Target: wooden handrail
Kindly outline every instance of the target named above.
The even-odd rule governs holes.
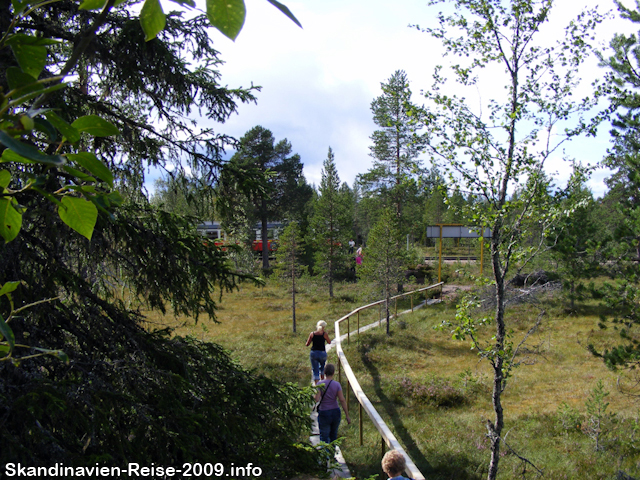
[[[385,303],[385,300],[383,299],[361,307],[359,307],[341,318],[335,322],[339,323],[347,319],[351,316],[359,312],[380,304]],[[424,291],[435,288],[444,284],[446,282],[439,282],[439,283],[408,292],[391,297],[390,296],[390,300],[394,300],[401,297]]]
[[[376,410],[373,406],[361,387],[351,368],[341,345],[340,330],[340,323],[361,311],[367,309],[385,302],[385,300],[381,300],[359,308],[344,316],[335,322],[336,353],[346,375],[350,386],[359,402],[361,406],[370,418],[374,425],[389,448],[399,451],[405,458],[406,464],[406,473],[416,480],[425,480],[425,478],[419,470]],[[435,288],[442,285],[444,281],[437,284],[433,285],[392,297],[392,299]]]

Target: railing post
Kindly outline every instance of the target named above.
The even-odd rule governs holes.
[[[359,346],[359,342],[360,324],[360,312],[358,309],[357,318],[357,324],[358,328],[357,332],[358,344]]]
[[[362,417],[363,411],[362,405],[359,400],[359,426],[360,442],[360,446],[363,446],[363,415]]]
[[[397,306],[398,300],[396,297],[395,302],[395,320],[397,320],[398,313]]]
[[[350,388],[350,384],[348,378],[347,379],[347,383],[346,396],[346,400],[347,408],[349,408],[349,399],[350,395],[349,392]]]
[[[385,452],[385,442],[383,437],[381,437],[381,461],[384,456]]]
[[[347,317],[347,336],[348,344],[350,344],[350,317]]]
[[[341,362],[339,356],[338,357],[338,362],[337,360],[338,366],[338,382],[341,383]]]
[[[413,296],[413,294],[410,295],[411,303],[411,310],[413,313],[414,309]]]

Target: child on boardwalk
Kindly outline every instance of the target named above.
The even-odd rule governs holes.
[[[382,467],[383,471],[387,474],[390,480],[411,480],[406,477],[402,476],[402,474],[406,467],[405,457],[396,450],[389,450],[384,456],[382,460]]]

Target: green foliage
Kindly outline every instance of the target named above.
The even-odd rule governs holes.
[[[597,293],[611,312],[608,317],[603,315],[600,322],[601,329],[611,326],[620,332],[620,344],[612,346],[589,345],[590,351],[603,359],[608,368],[615,369],[628,367],[635,370],[640,354],[637,329],[639,322],[640,279],[637,269],[637,263],[640,258],[640,197],[637,192],[640,185],[640,171],[638,134],[640,130],[638,119],[640,78],[637,71],[640,61],[637,36],[616,34],[609,44],[615,53],[607,59],[601,58],[603,65],[609,67],[606,77],[612,110],[617,112],[612,132],[614,146],[604,163],[615,172],[607,181],[611,189],[606,199],[614,208],[617,221],[613,227],[605,251],[609,258],[608,267],[616,283],[606,283]],[[639,21],[638,10],[632,10],[616,2],[621,17],[635,23]]]
[[[251,374],[235,364],[219,346],[142,330],[140,313],[126,308],[140,301],[163,312],[169,302],[174,312],[197,318],[202,312],[214,317],[217,304],[212,294],[234,288],[238,278],[223,251],[206,246],[194,230],[194,221],[151,208],[142,193],[145,165],[171,166],[180,171],[183,161],[204,177],[214,178],[221,161],[220,152],[231,140],[210,130],[196,131],[184,119],[196,103],[212,119],[223,122],[236,108],[236,101],[253,101],[251,91],[221,88],[214,67],[219,61],[201,16],[184,22],[178,14],[164,15],[157,0],[146,0],[139,20],[115,1],[84,1],[78,11],[76,3],[64,0],[31,5],[17,1],[0,5],[3,76],[0,80],[0,226],[0,356],[0,375],[4,379],[0,393],[4,421],[0,435],[0,460],[38,466],[52,464],[121,466],[129,462],[176,464],[190,461],[259,464],[267,478],[283,478],[302,471],[317,472],[318,454],[300,445],[301,434],[308,431],[308,408],[313,392]],[[17,348],[30,349],[28,355],[15,356]],[[77,78],[72,84],[62,83],[69,74]],[[282,4],[270,2],[292,17]],[[81,234],[71,236],[67,226]]]
[[[188,175],[181,171],[171,175],[166,178],[157,179],[154,186],[155,190],[151,198],[150,203],[155,206],[174,214],[191,216],[195,219],[209,220],[215,218],[214,211],[214,206],[215,198],[213,194],[213,190],[204,185],[202,180]]]
[[[399,247],[401,242],[397,216],[387,207],[382,213],[380,218],[369,233],[368,242],[362,265],[357,267],[357,274],[362,281],[375,286],[375,290],[386,300],[385,305],[387,324],[387,334],[389,334],[390,322],[390,298],[393,291],[403,282],[406,262],[406,251]]]
[[[563,290],[570,303],[571,312],[575,310],[575,301],[586,298],[587,290],[582,281],[592,278],[599,273],[601,258],[598,251],[595,238],[597,229],[593,212],[595,203],[590,192],[584,187],[585,173],[579,166],[575,166],[573,175],[570,181],[564,198],[559,199],[562,209],[566,212],[553,225],[551,230],[547,235],[547,241],[551,245],[553,258],[558,262],[558,272],[563,283]]]
[[[216,206],[225,227],[230,226],[231,232],[242,229],[240,224],[251,224],[257,221],[261,223],[261,237],[263,245],[267,245],[267,221],[284,219],[297,220],[312,195],[312,188],[307,185],[302,172],[303,165],[298,154],[292,154],[292,146],[285,138],[276,144],[271,131],[261,126],[256,126],[250,130],[240,139],[236,153],[225,167],[218,189],[218,197]],[[264,271],[269,269],[269,251],[263,248],[262,258]]]
[[[299,225],[295,222],[291,222],[285,228],[279,237],[279,247],[276,253],[277,266],[275,270],[281,277],[290,279],[299,277],[305,269],[300,265],[299,260],[304,248],[304,240],[301,233]]]
[[[440,66],[435,70],[433,86],[424,93],[428,105],[419,113],[426,130],[426,141],[431,158],[446,170],[451,184],[459,185],[472,196],[464,209],[465,223],[491,229],[491,253],[497,302],[494,321],[495,333],[492,345],[484,349],[494,371],[493,402],[496,420],[491,427],[492,443],[488,479],[496,479],[498,472],[500,442],[504,421],[500,397],[504,388],[504,374],[509,355],[505,314],[505,284],[510,268],[526,266],[544,245],[544,233],[559,215],[546,200],[548,181],[543,173],[545,163],[562,143],[580,134],[592,132],[596,126],[581,119],[598,98],[589,97],[576,101],[571,96],[579,82],[578,69],[590,51],[595,29],[601,18],[596,12],[586,12],[566,27],[565,33],[556,45],[549,46],[538,37],[551,12],[553,2],[517,1],[506,2],[455,0],[453,14],[439,14],[439,26],[424,30],[441,41],[448,55],[456,56],[451,66],[452,74],[457,84],[451,93]],[[503,95],[481,102],[480,112],[465,94],[476,86],[482,73],[491,76],[492,85],[504,86]],[[570,118],[578,118],[576,127],[565,122]],[[527,185],[512,196],[512,191],[520,184]],[[444,3],[434,0],[431,5]]]
[[[284,230],[279,239],[279,247],[276,253],[277,266],[276,271],[280,277],[286,278],[290,279],[291,285],[292,309],[293,332],[295,333],[297,329],[296,320],[296,278],[306,270],[299,262],[300,256],[302,255],[304,247],[304,241],[297,222],[291,222]]]
[[[575,408],[569,405],[565,402],[562,402],[558,407],[556,413],[556,417],[558,422],[563,430],[570,432],[577,431],[581,426],[582,420],[582,416],[579,411]]]
[[[21,384],[10,392],[0,391],[0,399],[8,416],[0,435],[1,442],[0,461],[36,465],[49,464],[53,460],[75,466],[90,465],[119,466],[132,461],[150,464],[178,465],[187,462],[219,462],[241,464],[251,462],[263,468],[263,477],[284,478],[300,471],[312,472],[318,469],[319,454],[295,440],[309,429],[308,408],[313,392],[251,374],[233,362],[220,347],[186,338],[168,338],[160,334],[148,334],[133,328],[124,318],[101,318],[118,326],[120,331],[111,332],[109,360],[88,370],[79,366],[88,360],[80,351],[73,351],[73,367],[60,368],[60,363],[44,363],[40,368],[46,369],[48,378],[37,382],[33,376],[34,372],[27,364],[11,373],[22,378]],[[93,321],[76,321],[75,334],[97,327]],[[130,346],[138,344],[136,361],[129,360]]]
[[[369,172],[359,175],[357,180],[362,188],[362,195],[375,204],[376,209],[380,209],[384,206],[392,207],[400,221],[399,225],[404,233],[409,230],[408,226],[412,223],[411,216],[402,213],[405,206],[417,197],[417,178],[421,171],[420,162],[417,158],[423,146],[421,137],[417,134],[421,127],[416,116],[412,115],[411,91],[406,73],[402,70],[397,70],[385,83],[381,83],[382,94],[371,102],[374,123],[381,129],[374,131],[371,137],[373,144],[370,148],[370,155],[374,159],[372,167]],[[378,220],[379,216],[375,216],[371,224]]]
[[[586,412],[586,418],[581,428],[584,433],[594,440],[596,452],[603,448],[602,442],[603,438],[611,431],[612,425],[615,421],[615,414],[607,413],[607,409],[609,405],[605,400],[609,393],[604,387],[602,380],[599,380],[596,385],[592,390],[588,398],[585,402]]]
[[[326,278],[329,288],[329,297],[333,299],[333,284],[336,278],[340,276],[345,277],[347,268],[352,265],[353,259],[349,255],[347,249],[348,241],[353,237],[352,220],[352,212],[349,207],[349,199],[351,192],[347,189],[342,189],[335,162],[333,151],[329,148],[328,155],[324,161],[318,199],[314,202],[314,211],[310,222],[309,235],[315,251],[314,260],[314,271]]]

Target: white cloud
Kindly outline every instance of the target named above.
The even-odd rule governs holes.
[[[221,67],[222,83],[233,87],[254,84],[262,86],[257,105],[242,105],[234,116],[226,123],[217,127],[220,132],[239,137],[258,124],[270,129],[277,140],[287,137],[305,165],[305,175],[310,183],[319,183],[321,167],[329,146],[333,147],[340,177],[351,184],[358,173],[366,172],[372,163],[369,154],[370,136],[375,128],[371,118],[370,103],[380,93],[380,83],[386,81],[395,70],[403,69],[407,72],[416,103],[422,103],[419,91],[431,87],[431,75],[436,64],[448,64],[449,58],[443,59],[439,42],[413,28],[408,24],[435,25],[438,7],[426,7],[426,1],[405,1],[401,2],[353,0],[328,0],[321,2],[283,0],[305,28],[299,28],[267,1],[247,1],[247,19],[238,39],[234,43],[213,31],[215,44],[226,64]],[[592,164],[601,159],[608,145],[608,128],[604,128],[597,141],[585,140],[567,148],[567,155]],[[579,7],[575,2],[559,3],[553,12],[555,20],[548,30],[550,36],[563,34],[559,26],[577,15],[582,6],[590,7],[600,3],[605,9],[613,7],[613,3],[584,0]],[[599,26],[599,35],[604,43],[608,42],[614,32],[630,23],[616,19]],[[583,72],[587,84],[602,73],[594,61]],[[595,194],[602,194],[604,186],[598,177],[593,177],[592,186]],[[559,172],[559,178],[567,175],[564,166]],[[482,91],[482,99],[490,97],[489,92]]]

